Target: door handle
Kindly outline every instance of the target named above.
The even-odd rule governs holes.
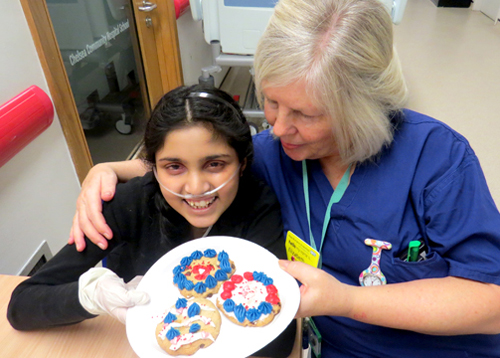
[[[138,6],[138,9],[139,11],[150,12],[157,8],[157,5],[154,3],[149,2],[144,0],[142,6]]]

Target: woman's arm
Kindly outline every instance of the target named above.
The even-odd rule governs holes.
[[[280,266],[303,284],[300,288],[301,300],[297,317],[325,315],[348,317],[365,323],[399,329],[409,330],[421,333],[435,335],[490,334],[500,334],[500,287],[493,284],[479,282],[456,277],[450,277],[418,280],[381,286],[365,287],[352,286],[341,283],[332,276],[323,271],[300,262],[280,261]]]
[[[69,244],[76,244],[77,250],[81,251],[86,247],[84,236],[86,236],[94,243],[104,250],[108,244],[106,239],[111,239],[113,235],[102,214],[102,201],[109,201],[114,197],[116,186],[118,181],[125,182],[136,176],[141,176],[145,174],[147,169],[141,160],[137,159],[136,160],[117,162],[111,162],[98,164],[91,169],[82,184],[82,189],[77,201],[77,209],[73,221],[73,225],[70,232]]]

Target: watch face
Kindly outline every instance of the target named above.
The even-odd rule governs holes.
[[[372,274],[368,274],[363,277],[363,282],[364,286],[373,286],[382,285],[382,283],[381,279],[377,276],[371,275]]]

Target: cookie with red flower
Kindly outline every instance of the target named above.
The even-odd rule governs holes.
[[[230,260],[228,255],[224,250],[218,253],[212,249],[208,249],[203,252],[198,250],[193,252],[190,256],[186,256],[181,260],[180,264],[175,267],[173,271],[173,282],[179,289],[181,294],[186,298],[195,297],[210,297],[214,294],[217,293],[223,282],[231,278],[236,269],[233,261]]]
[[[246,272],[242,275],[234,274],[231,279],[223,283],[217,298],[217,306],[228,319],[237,324],[243,326],[264,326],[270,323],[281,310],[281,303],[277,289],[274,285],[272,279],[262,272],[253,271],[255,272]]]

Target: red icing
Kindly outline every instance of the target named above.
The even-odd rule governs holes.
[[[195,276],[193,277],[198,280],[205,280],[210,273],[214,268],[212,265],[195,265],[193,268],[192,272]]]
[[[277,290],[275,286],[271,284],[271,285],[266,286],[266,289],[269,294],[273,293],[277,293]]]
[[[240,275],[234,275],[231,277],[231,281],[235,283],[241,283],[243,281],[243,277]]]
[[[234,290],[236,286],[235,285],[234,283],[230,281],[225,281],[223,285],[224,291],[230,291]]]
[[[266,297],[266,301],[274,305],[274,304],[278,304],[280,301],[276,293],[271,293]]]
[[[232,297],[232,295],[231,291],[223,291],[220,296],[222,299],[226,300]]]
[[[254,277],[253,279],[253,274],[250,272],[245,272],[243,275],[245,279],[249,281],[253,281]]]

